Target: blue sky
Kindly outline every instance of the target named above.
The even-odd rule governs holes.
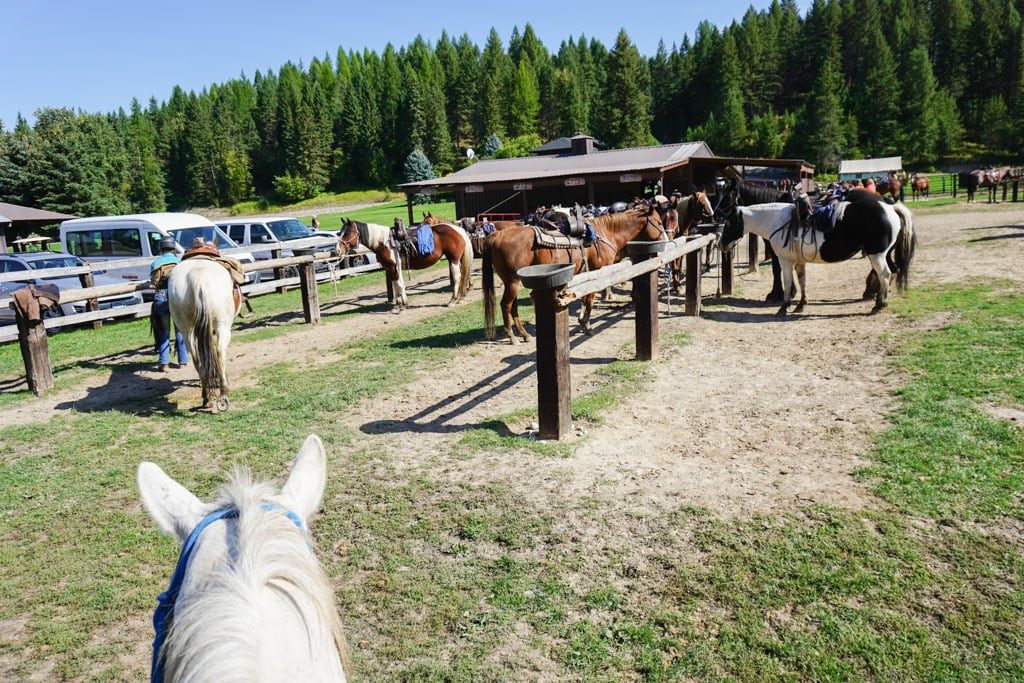
[[[389,42],[401,47],[420,34],[433,42],[445,28],[451,34],[467,33],[482,46],[491,27],[496,27],[506,45],[513,28],[529,22],[551,50],[565,37],[585,33],[611,46],[620,27],[625,28],[644,55],[653,55],[660,37],[669,45],[691,34],[702,18],[721,26],[741,17],[748,7],[766,8],[772,0],[667,1],[655,0],[634,3],[521,0],[506,2],[447,0],[432,2],[309,0],[295,2],[192,0],[137,1],[85,0],[0,0],[0,23],[3,27],[3,65],[0,69],[0,119],[9,131],[19,111],[29,119],[38,106],[65,106],[92,112],[127,108],[134,96],[145,104],[151,96],[166,100],[174,84],[190,90],[259,70],[275,69],[287,61],[308,63],[311,57],[334,54],[338,47],[380,50]]]

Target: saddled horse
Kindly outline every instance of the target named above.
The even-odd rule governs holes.
[[[778,202],[787,202],[791,200],[791,196],[789,192],[767,187],[735,178],[727,190],[723,200],[718,207],[719,215],[728,216],[734,206],[738,204],[748,206]],[[769,294],[765,297],[765,301],[777,302],[783,300],[781,272],[779,261],[769,241],[764,239],[765,249],[770,259],[773,279],[773,285]]]
[[[326,456],[320,439],[311,434],[300,449],[283,487],[279,491],[266,483],[254,483],[248,473],[236,472],[214,503],[204,503],[152,462],[141,462],[136,476],[143,506],[160,529],[183,544],[168,590],[160,595],[153,621],[155,630],[150,681],[346,681],[346,647],[332,587],[320,567],[308,536],[309,519],[319,510],[326,477]]]
[[[714,212],[706,192],[698,191],[686,197],[673,197],[678,200],[673,204],[677,214],[677,235],[690,234],[699,223],[712,220]],[[683,259],[679,258],[672,263],[672,290],[678,293],[681,288],[683,268]]]
[[[599,239],[589,246],[569,249],[551,249],[537,246],[535,229],[531,226],[509,226],[488,236],[485,244],[486,256],[490,259],[493,269],[503,281],[504,289],[501,305],[505,334],[513,345],[519,343],[512,329],[513,323],[522,341],[528,341],[530,336],[521,323],[518,312],[518,294],[521,284],[517,270],[530,265],[545,264],[573,264],[577,273],[584,269],[594,270],[619,261],[624,256],[626,244],[630,241],[641,240],[652,241],[672,239],[675,229],[668,207],[661,209],[658,203],[652,202],[627,211],[595,217],[592,224]],[[495,339],[495,296],[493,278],[484,276],[484,289],[486,339]],[[590,333],[589,323],[595,294],[584,296],[579,321],[583,331]]]
[[[795,310],[800,312],[806,303],[806,286],[805,267],[806,263],[834,263],[846,260],[862,252],[866,254],[879,281],[879,290],[872,313],[886,307],[892,271],[887,258],[890,254],[896,269],[896,285],[902,291],[906,286],[916,244],[911,213],[902,203],[891,204],[868,198],[859,200],[839,202],[836,207],[831,229],[825,232],[811,226],[792,228],[797,207],[789,203],[762,204],[748,207],[736,206],[729,217],[721,241],[723,250],[728,249],[747,232],[768,239],[780,261],[784,299],[778,315],[786,315],[790,303],[794,266],[799,281],[801,298]]]
[[[232,322],[241,309],[241,298],[226,267],[213,260],[202,258],[187,258],[173,268],[168,278],[168,300],[171,317],[177,329],[184,335],[190,356],[194,361],[202,389],[203,408],[211,408],[217,412],[229,409],[227,378],[226,374],[227,350],[230,342]]]
[[[902,201],[903,197],[903,184],[897,173],[893,172],[889,172],[886,178],[881,178],[876,181],[876,192],[883,196],[887,194],[891,196],[896,201]]]
[[[996,188],[1011,176],[1013,169],[1010,165],[996,168],[977,169],[967,173],[960,173],[960,182],[966,189],[968,202],[974,201],[974,196],[978,188],[989,188],[989,202],[996,202]]]
[[[912,194],[912,198],[916,200],[929,198],[930,194],[930,179],[926,176],[915,174],[911,177]]]
[[[401,254],[399,246],[392,237],[392,230],[384,226],[344,219],[338,247],[342,257],[361,243],[373,252],[386,271],[388,277],[395,285],[394,299],[390,301],[397,311],[408,307],[408,300],[401,267],[418,270],[432,266],[443,257],[447,259],[453,290],[449,306],[463,299],[471,285],[470,269],[473,256],[472,246],[469,235],[459,226],[449,223],[436,223],[428,226],[433,235],[433,251],[422,255],[415,248],[416,237],[409,237],[413,249]]]

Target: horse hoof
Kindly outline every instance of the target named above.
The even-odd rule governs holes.
[[[772,290],[765,298],[765,302],[777,303],[783,301],[783,296],[781,291],[776,291]]]
[[[795,307],[793,312],[795,313],[799,313],[803,312],[805,304],[801,303],[802,304],[799,304]]]
[[[212,412],[217,413],[227,412],[230,408],[230,402],[228,396],[221,396],[213,402],[212,408]]]
[[[782,317],[786,316],[788,312],[788,306],[784,305],[779,309],[776,313],[777,316]]]

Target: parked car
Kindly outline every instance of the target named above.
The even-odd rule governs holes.
[[[317,250],[330,251],[337,256],[338,234],[325,231],[314,231],[296,218],[284,216],[258,216],[254,217],[241,217],[217,221],[216,225],[228,233],[231,238],[241,246],[250,248],[256,260],[267,260],[273,257],[270,250],[259,250],[260,245],[272,245],[317,237],[324,239],[313,244]],[[370,251],[350,257],[347,265],[360,265],[376,262],[375,256]],[[281,250],[281,257],[289,257],[295,255],[291,249],[284,246]],[[327,269],[326,264],[317,264],[317,270],[322,272]],[[272,277],[271,271],[265,271],[265,277]]]
[[[152,259],[159,256],[158,242],[165,236],[173,236],[180,246],[179,253],[190,246],[197,236],[207,241],[216,241],[222,250],[239,246],[209,220],[196,214],[186,213],[152,213],[118,216],[107,216],[73,219],[62,222],[60,228],[61,247],[68,253],[74,255],[91,264],[142,257]],[[134,267],[111,271],[112,277],[132,281],[146,281],[149,277],[148,262]],[[256,259],[249,253],[243,252],[230,255],[243,263],[254,263]],[[247,282],[258,281],[256,272],[247,274]]]
[[[35,277],[32,271],[55,268],[78,267],[86,265],[82,260],[72,254],[42,251],[37,252],[0,255],[0,273],[25,272],[25,278],[14,282],[0,282],[0,298],[8,298],[16,291],[30,284],[40,285],[44,284],[55,285],[61,290],[82,288],[81,282],[77,276]],[[143,303],[143,298],[139,292],[99,298],[98,302],[101,310],[134,305]],[[86,308],[86,301],[61,304],[59,311],[53,311],[52,315],[68,315],[84,312]],[[125,284],[123,279],[101,274],[94,274],[94,286]],[[8,322],[14,319],[14,311],[9,307],[0,308],[0,319]]]

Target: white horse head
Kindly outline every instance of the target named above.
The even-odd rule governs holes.
[[[268,681],[344,681],[345,644],[331,588],[321,570],[307,538],[308,519],[319,509],[326,477],[326,459],[321,439],[311,434],[300,449],[284,486],[277,494],[267,483],[253,483],[248,473],[235,473],[215,503],[205,504],[151,462],[140,463],[137,476],[142,503],[159,528],[184,544],[169,590],[162,596],[154,623],[158,635],[154,644],[152,681],[212,681],[235,680]]]
[[[241,299],[235,299],[232,278],[225,267],[208,258],[190,258],[175,266],[168,279],[168,298],[171,316],[176,327],[185,337],[189,353],[194,362],[201,381],[204,407],[210,407],[216,390],[222,398],[222,409],[226,408],[228,388],[226,375],[227,351],[231,335],[231,325],[240,307]]]

